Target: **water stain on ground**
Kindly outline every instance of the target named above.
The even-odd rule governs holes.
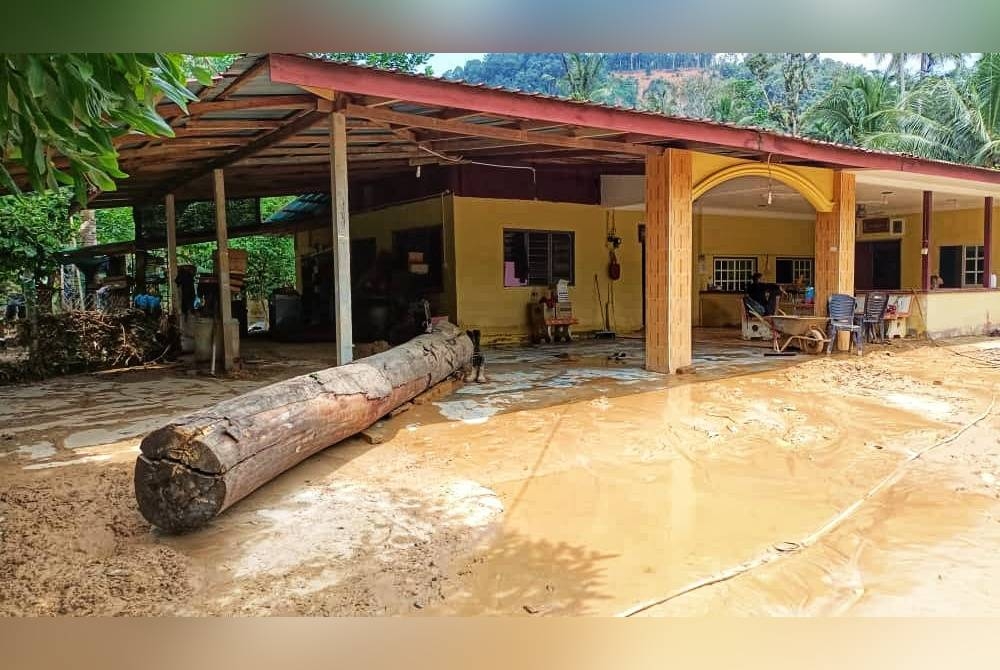
[[[252,378],[223,381],[173,371],[112,379],[86,376],[0,391],[0,534],[0,614],[468,614],[547,615],[612,614],[727,568],[779,543],[805,536],[856,500],[916,450],[947,436],[984,407],[1000,376],[996,369],[936,347],[876,349],[864,357],[765,359],[760,346],[710,341],[699,344],[699,374],[667,379],[641,370],[641,348],[628,341],[489,351],[489,384],[467,385],[435,405],[420,405],[382,424],[388,441],[375,446],[353,438],[324,451],[268,484],[197,533],[170,537],[151,530],[134,508],[130,470],[141,435],[155,423],[253,387],[327,365],[323,358],[279,359],[258,367]],[[912,472],[816,546],[738,578],[684,596],[648,613],[851,614],[926,612],[992,611],[981,594],[994,590],[1000,527],[1000,457],[992,429],[977,430],[912,466]],[[625,362],[607,359],[624,350]]]

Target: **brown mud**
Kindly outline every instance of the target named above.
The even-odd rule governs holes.
[[[263,384],[328,365],[323,349],[266,350],[240,379],[218,380],[173,370],[79,376],[0,391],[0,614],[245,614],[425,614],[612,615],[732,567],[776,545],[809,535],[888,475],[913,452],[949,436],[986,409],[1000,380],[992,343],[960,345],[961,356],[943,347],[906,345],[872,348],[867,355],[765,359],[759,347],[713,340],[697,344],[699,373],[669,380],[641,371],[641,347],[629,341],[488,351],[488,384],[467,384],[450,395],[380,423],[381,445],[352,438],[313,457],[276,479],[196,533],[171,537],[151,529],[136,510],[130,477],[139,441],[146,432],[179,414]],[[701,588],[642,614],[833,615],[996,614],[995,593],[1000,587],[1000,413],[996,412],[952,443],[912,463],[899,481],[870,501],[816,545],[723,583]],[[622,350],[626,361],[607,359]]]

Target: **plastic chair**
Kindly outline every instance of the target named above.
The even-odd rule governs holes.
[[[884,292],[872,292],[867,295],[863,312],[860,316],[860,324],[864,335],[869,342],[876,341],[880,343],[885,343],[885,317],[889,300],[889,294]]]
[[[840,332],[845,331],[850,332],[855,343],[858,355],[862,355],[862,326],[855,322],[855,314],[856,300],[854,296],[845,294],[832,294],[828,300],[828,315],[830,320],[828,328],[829,343],[827,349],[828,354],[832,352],[834,342]]]

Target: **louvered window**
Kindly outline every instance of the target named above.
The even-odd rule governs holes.
[[[574,284],[574,234],[570,232],[516,230],[504,230],[504,287],[527,286],[551,286],[561,279],[567,280],[570,284]]]

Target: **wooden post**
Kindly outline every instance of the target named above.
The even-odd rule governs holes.
[[[146,290],[146,285],[145,283],[147,262],[143,229],[143,218],[140,210],[133,206],[133,218],[135,230],[134,260],[133,271],[134,276],[133,297],[144,294]]]
[[[690,365],[692,360],[692,266],[693,256],[692,233],[692,185],[691,154],[687,151],[670,149],[660,156],[648,157],[646,161],[646,246],[645,367],[652,372],[671,373]]]
[[[930,191],[924,191],[922,205],[922,233],[921,256],[921,289],[925,291],[930,290],[930,253],[931,223],[933,203],[933,193]]]
[[[222,169],[215,169],[213,173],[214,179],[214,195],[216,215],[217,256],[216,269],[218,284],[219,311],[222,322],[221,327],[222,337],[223,369],[228,372],[234,368],[234,354],[229,337],[229,324],[232,318],[231,307],[230,274],[225,188],[224,181],[224,174]]]
[[[334,300],[335,332],[337,348],[337,364],[342,365],[353,361],[352,309],[351,299],[349,210],[348,199],[347,154],[346,116],[340,112],[332,112],[330,120],[331,211],[332,215],[332,247],[334,267]]]
[[[982,286],[985,288],[990,288],[990,278],[992,270],[992,253],[991,255],[992,242],[993,196],[986,196],[984,204],[984,253]]]
[[[817,212],[814,234],[815,274],[815,315],[826,315],[828,298],[835,293],[854,295],[855,220],[855,178],[853,174],[835,170],[834,177],[833,209],[829,212]]]
[[[174,194],[166,194],[165,201],[166,233],[167,249],[167,278],[170,297],[169,311],[176,315],[180,315],[180,296],[179,289],[175,281],[177,276],[176,222],[175,199]]]

